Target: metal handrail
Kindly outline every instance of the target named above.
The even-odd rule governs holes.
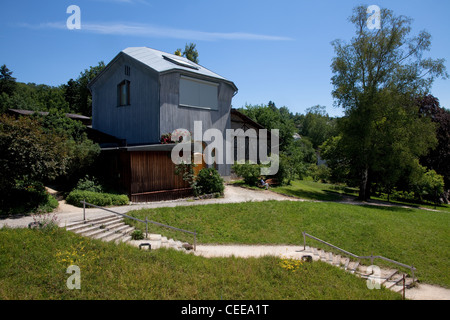
[[[415,283],[415,279],[414,272],[417,269],[413,266],[410,266],[391,259],[383,257],[378,255],[376,256],[372,255],[368,256],[360,256],[356,255],[336,246],[324,241],[305,232],[302,232],[304,240],[304,250],[306,250],[306,237],[313,239],[331,247],[357,259],[370,259],[372,264],[374,259],[381,259],[401,266],[410,269],[412,274],[413,283]]]
[[[196,251],[196,242],[197,232],[194,232],[178,228],[168,225],[153,221],[147,219],[147,217],[143,220],[134,217],[121,213],[108,209],[95,205],[88,203],[83,200],[79,202],[83,204],[83,218],[84,222],[86,220],[85,215],[85,207],[86,205],[116,214],[133,220],[147,224],[146,225],[146,237],[148,237],[148,223],[151,223],[160,226],[187,233],[194,235],[194,251]]]

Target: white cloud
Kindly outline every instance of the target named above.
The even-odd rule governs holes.
[[[241,32],[210,32],[185,29],[180,29],[163,27],[143,24],[117,23],[86,23],[82,21],[81,26],[81,31],[92,33],[108,35],[131,36],[150,37],[169,38],[195,40],[215,41],[218,40],[249,40],[272,41],[288,41],[294,39],[287,37]],[[66,28],[65,23],[44,23],[37,25],[22,24],[19,26],[36,29],[41,28],[63,29]]]

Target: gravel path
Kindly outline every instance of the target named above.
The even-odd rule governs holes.
[[[266,190],[253,190],[230,185],[225,185],[224,197],[220,198],[192,200],[193,199],[183,199],[177,200],[146,203],[136,203],[125,206],[113,207],[108,209],[121,213],[129,212],[127,211],[149,208],[188,206],[221,203],[238,203],[243,202],[275,200],[302,201],[302,200],[282,195]],[[68,204],[63,201],[59,201],[59,206],[54,212],[60,224],[63,225],[70,222],[79,220],[83,218],[83,209]],[[29,216],[17,216],[0,220],[0,228],[6,225],[10,227],[27,227],[30,222],[33,222],[33,218]],[[107,215],[108,213],[100,209],[94,208],[86,208],[86,219],[95,216]]]

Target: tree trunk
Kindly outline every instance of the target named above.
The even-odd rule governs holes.
[[[361,178],[359,192],[358,200],[363,201],[367,201],[369,198],[370,200],[370,190],[369,171],[367,167],[362,171]]]

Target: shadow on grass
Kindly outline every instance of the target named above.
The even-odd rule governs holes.
[[[295,189],[283,187],[272,188],[272,191],[304,199],[316,200],[321,201],[338,201],[342,200],[342,196],[337,192],[326,190],[320,191],[316,191],[299,189]]]

